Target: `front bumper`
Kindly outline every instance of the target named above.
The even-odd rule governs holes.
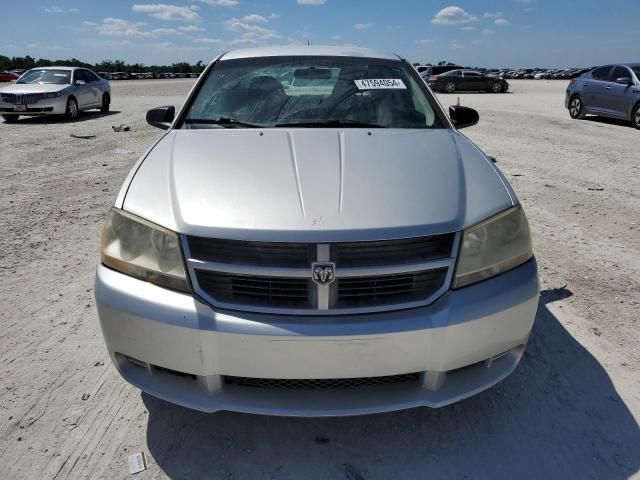
[[[67,97],[63,96],[49,99],[41,99],[35,103],[24,105],[24,110],[16,110],[17,105],[10,103],[0,102],[0,114],[5,115],[18,115],[22,116],[35,115],[61,115],[66,113],[66,107]]]
[[[214,310],[194,297],[170,291],[126,276],[98,265],[95,290],[99,318],[107,347],[117,369],[126,380],[153,395],[187,407],[209,412],[224,410],[280,415],[321,416],[363,414],[422,406],[439,407],[473,395],[504,379],[518,365],[531,329],[537,307],[539,290],[536,265],[534,260],[490,280],[462,289],[448,292],[428,307],[383,313],[323,317],[281,316]],[[397,384],[319,389],[294,389],[253,387],[227,383],[228,376],[277,379],[319,379],[380,377],[419,372],[419,381]]]

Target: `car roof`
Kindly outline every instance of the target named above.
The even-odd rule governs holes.
[[[345,46],[276,46],[249,48],[230,51],[223,54],[220,59],[224,60],[248,58],[280,56],[338,56],[368,58],[395,60],[402,59],[399,55],[383,51],[359,47]]]
[[[34,67],[30,69],[32,70],[36,69],[41,70],[67,70],[71,71],[76,70],[83,68],[84,67],[78,67],[58,66],[49,66],[47,67]]]

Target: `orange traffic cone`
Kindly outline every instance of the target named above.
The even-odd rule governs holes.
[[[460,101],[460,97],[458,95],[457,100],[456,106],[460,107],[461,105]]]

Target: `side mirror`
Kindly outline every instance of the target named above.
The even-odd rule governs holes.
[[[76,80],[75,80],[74,84],[77,86],[85,85],[87,83],[84,80],[78,79]]]
[[[175,106],[160,106],[152,109],[148,111],[146,115],[146,119],[147,123],[153,126],[164,130],[169,129],[174,119],[175,115]]]
[[[629,86],[633,84],[632,79],[629,77],[621,77],[616,79],[616,83]]]
[[[471,108],[459,106],[449,106],[449,112],[450,118],[452,122],[457,129],[460,129],[472,126],[478,123],[479,119],[479,115],[477,111]]]

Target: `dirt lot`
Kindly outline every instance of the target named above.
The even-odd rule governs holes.
[[[479,109],[482,121],[464,132],[497,160],[522,200],[532,226],[543,291],[533,334],[525,358],[515,373],[497,387],[461,403],[438,410],[422,409],[353,418],[293,419],[226,413],[206,415],[171,405],[141,393],[121,380],[107,357],[97,320],[92,287],[102,221],[130,167],[159,131],[144,123],[144,110],[155,105],[180,104],[192,80],[113,82],[113,114],[85,114],[75,123],[46,119],[26,119],[15,125],[0,123],[0,479],[127,478],[127,455],[144,450],[150,467],[137,478],[172,478],[399,479],[552,478],[615,479],[640,478],[640,157],[638,148],[639,132],[622,123],[600,119],[572,121],[563,107],[565,82],[513,81],[510,94],[460,94],[462,104]],[[111,125],[130,124],[131,132],[114,133]],[[444,105],[455,102],[457,95],[441,95]],[[71,133],[97,136],[88,140],[71,138]]]

